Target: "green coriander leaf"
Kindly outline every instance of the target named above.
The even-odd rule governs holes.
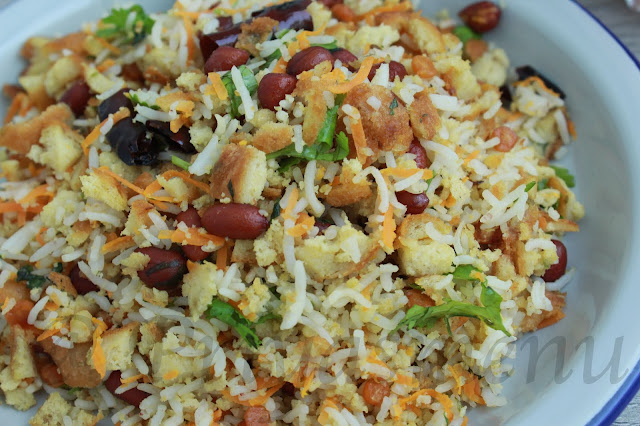
[[[397,98],[394,97],[394,98],[390,105],[389,104],[390,115],[395,115],[395,111],[393,110],[398,107],[398,103]]]
[[[414,289],[418,290],[423,291],[424,289],[418,285],[414,283],[410,283],[407,285],[413,289]]]
[[[205,314],[208,319],[215,318],[223,322],[231,327],[246,341],[248,345],[254,348],[259,348],[261,341],[253,329],[255,324],[250,321],[229,304],[215,297],[214,297]]]
[[[43,286],[47,280],[46,276],[39,275],[32,273],[33,269],[33,265],[27,265],[20,268],[17,272],[17,281],[26,281],[28,289],[39,288]]]
[[[547,188],[548,186],[548,179],[544,179],[538,182],[538,190],[542,190]]]
[[[528,183],[525,188],[525,192],[529,192],[535,185],[536,187],[536,183],[537,182],[533,181],[529,183]]]
[[[160,108],[159,106],[155,105],[151,105],[146,102],[140,100],[137,94],[135,93],[128,92],[124,95],[129,98],[134,106],[139,105],[150,108],[154,110],[159,110]]]
[[[570,173],[568,169],[562,167],[556,166],[550,166],[555,172],[557,177],[561,179],[566,183],[569,188],[573,188],[575,185],[575,180],[574,176]]]
[[[500,304],[503,298],[492,289],[483,284],[483,287],[480,300],[483,306],[478,306],[471,304],[450,300],[438,306],[426,307],[415,305],[408,310],[404,319],[400,321],[396,330],[406,325],[408,330],[417,327],[422,327],[429,328],[434,326],[438,319],[444,319],[447,324],[449,331],[448,319],[452,317],[466,317],[475,318],[480,320],[490,327],[503,332],[509,337],[510,334],[503,325],[500,309]]]
[[[230,113],[234,119],[239,116],[239,107],[242,103],[241,97],[236,92],[236,87],[231,76],[231,72],[227,72],[222,78],[222,81],[226,89],[229,96],[231,107]],[[250,93],[252,95],[257,91],[258,84],[252,71],[244,65],[243,65],[238,68],[241,74],[243,82]]]
[[[447,413],[443,413],[444,418],[445,420],[446,426],[449,426],[450,424],[449,420],[446,414]]]
[[[276,38],[281,39],[288,33],[292,30],[289,28],[290,29],[285,29],[280,31],[276,34]]]
[[[481,35],[475,32],[468,26],[461,25],[454,28],[452,33],[457,36],[463,44],[466,44],[468,40],[475,39],[481,39],[482,37]]]
[[[282,317],[276,314],[272,313],[267,313],[258,319],[255,323],[256,324],[262,324],[268,321],[273,320],[280,320],[283,318]]]
[[[471,265],[458,265],[452,274],[455,279],[468,280],[477,280],[477,278],[473,277],[472,274],[481,272],[480,270]]]
[[[326,49],[331,51],[337,49],[338,49],[337,43],[338,42],[334,41],[330,43],[320,44],[310,44],[313,46],[317,46],[326,48]]]
[[[128,9],[120,8],[111,10],[111,14],[100,21],[100,28],[96,32],[96,36],[111,40],[113,39],[122,38],[125,43],[137,44],[146,38],[147,35],[151,33],[155,21],[146,14],[140,5],[134,5]]]
[[[171,160],[173,164],[183,169],[184,170],[188,170],[191,165],[192,164],[188,162],[177,156],[173,155],[172,154]]]
[[[278,217],[279,217],[281,211],[280,200],[282,199],[278,198],[275,202],[274,205],[270,218],[269,222],[271,223],[272,221]]]

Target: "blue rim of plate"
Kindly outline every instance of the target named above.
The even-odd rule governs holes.
[[[626,379],[616,392],[589,422],[588,425],[609,425],[614,422],[627,406],[640,389],[640,359],[635,366]],[[571,0],[574,4],[592,19],[615,40],[633,62],[640,72],[640,61],[620,39],[603,22],[576,0]]]

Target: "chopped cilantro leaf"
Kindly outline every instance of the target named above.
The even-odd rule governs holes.
[[[533,181],[529,183],[528,183],[525,188],[525,192],[529,192],[535,185],[536,187],[536,183],[537,182]]]
[[[395,111],[393,110],[398,107],[398,103],[397,98],[394,97],[394,98],[390,105],[389,104],[390,115],[395,115]]]
[[[569,188],[573,188],[575,185],[575,179],[573,175],[565,168],[557,166],[550,166],[555,172],[557,177],[561,179],[566,183]]]
[[[137,44],[146,38],[147,35],[151,33],[155,21],[146,14],[140,5],[134,5],[127,9],[124,8],[112,9],[111,14],[100,21],[100,27],[96,32],[96,36],[108,39],[122,38],[125,43]]]
[[[215,297],[214,297],[205,314],[210,319],[215,318],[223,322],[231,327],[246,341],[248,345],[255,349],[259,347],[262,342],[253,329],[255,324],[246,318],[231,305]]]

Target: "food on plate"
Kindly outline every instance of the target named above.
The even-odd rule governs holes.
[[[0,262],[0,387],[8,405],[23,411],[32,407],[40,389],[50,395],[30,424],[94,424],[104,416],[119,424],[370,424],[466,425],[469,407],[505,405],[499,382],[490,379],[511,369],[504,360],[518,336],[561,321],[566,297],[560,291],[573,274],[562,234],[578,231],[584,209],[572,191],[574,176],[548,161],[563,155],[576,134],[565,104],[566,93],[530,64],[512,69],[505,51],[482,38],[504,18],[496,3],[482,1],[460,11],[460,23],[445,12],[428,20],[406,1],[302,0],[289,2],[181,0],[165,13],[150,14],[138,5],[113,10],[104,18],[60,38],[32,37],[21,50],[28,63],[15,85],[4,86],[11,103],[0,134]]]

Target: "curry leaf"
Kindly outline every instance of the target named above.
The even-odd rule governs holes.
[[[274,206],[270,217],[270,221],[268,222],[271,222],[278,217],[279,217],[281,210],[280,201],[281,199],[279,198],[275,201]]]
[[[389,104],[390,115],[395,115],[395,111],[393,110],[398,107],[398,103],[397,98],[394,97],[394,98],[390,105]]]
[[[33,269],[34,269],[32,265],[27,265],[20,268],[17,272],[17,281],[26,281],[28,289],[38,288],[42,287],[47,280],[48,279],[44,276],[32,273]]]
[[[205,313],[208,319],[215,318],[223,322],[231,327],[246,341],[248,345],[254,348],[258,348],[262,342],[255,332],[253,328],[255,324],[246,318],[231,305],[219,299],[214,297],[207,310]]]
[[[136,44],[143,40],[147,35],[151,33],[155,21],[146,14],[140,5],[134,5],[127,9],[123,8],[111,9],[111,14],[100,21],[100,28],[96,32],[96,36],[109,39],[123,38],[124,43],[129,43]]]

